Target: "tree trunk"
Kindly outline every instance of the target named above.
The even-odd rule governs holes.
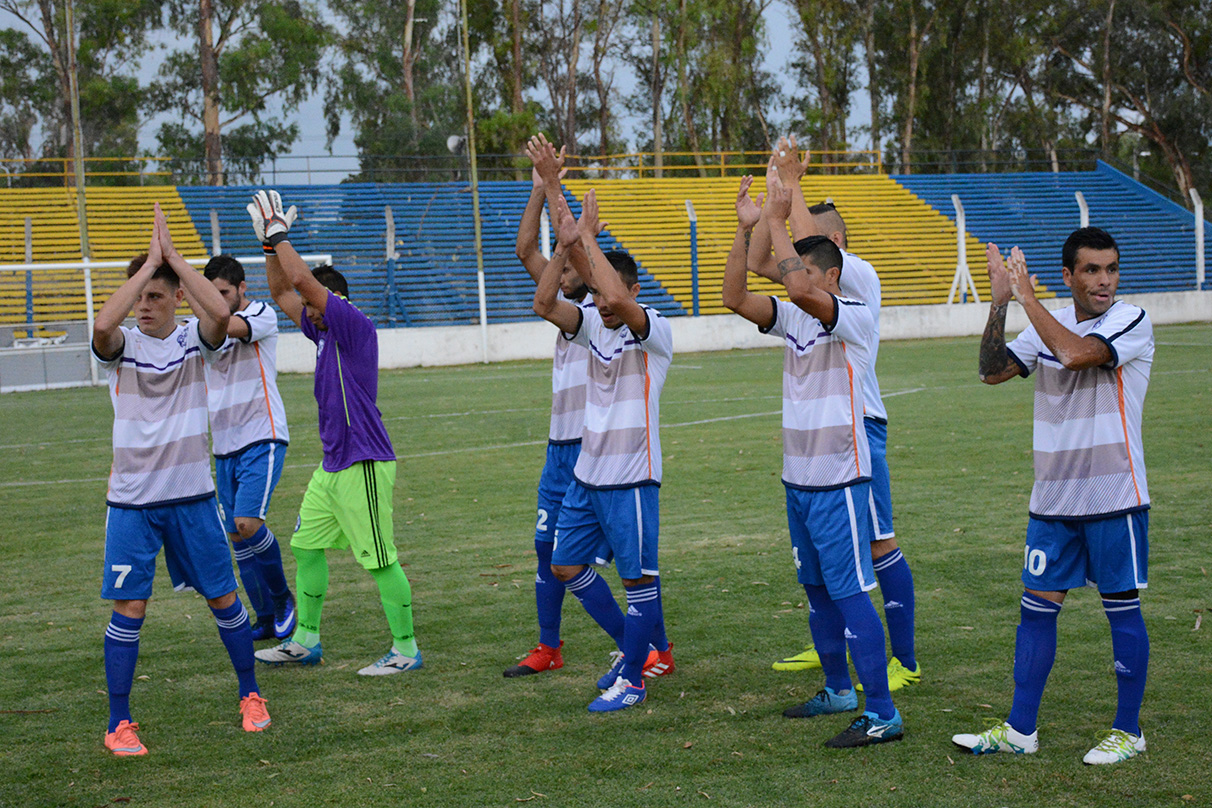
[[[677,58],[679,91],[682,113],[688,141],[698,169],[699,175],[703,177],[707,176],[706,171],[700,151],[700,146],[697,132],[689,104],[689,82],[687,72],[687,59],[685,37],[688,23],[687,16],[687,0],[680,0],[680,22],[678,38],[678,49]]]
[[[920,44],[918,39],[916,15],[914,7],[911,3],[908,42],[909,49],[908,56],[908,78],[907,93],[902,130],[902,140],[901,171],[906,174],[912,173],[911,159],[917,86],[917,71],[920,54]]]
[[[411,135],[414,146],[418,143],[419,123],[415,100],[414,67],[417,56],[413,41],[414,37],[415,7],[417,0],[407,0],[402,62],[402,75],[406,97],[409,103],[409,113],[412,126]]]
[[[654,166],[654,176],[660,179],[663,175],[663,107],[662,103],[663,87],[660,60],[660,47],[661,37],[659,16],[654,12],[652,19],[651,35],[652,39],[652,91]]]
[[[524,111],[523,88],[522,31],[521,8],[521,0],[511,0],[512,34],[512,48],[511,109],[514,114],[520,114]],[[410,0],[410,4],[416,0]]]
[[[875,73],[876,69],[874,33],[874,24],[876,0],[867,0],[864,17],[864,42],[868,79],[868,93],[870,104],[871,128],[871,148],[882,156],[882,129],[880,117],[881,96],[880,89]]]
[[[986,109],[987,89],[987,78],[989,67],[990,45],[990,12],[987,4],[982,4],[982,45],[978,86],[978,109],[982,117],[980,129],[980,163],[982,172],[987,171],[986,155],[990,146],[990,129],[992,125],[992,117]]]
[[[74,159],[74,139],[71,134],[71,86],[66,55],[63,45],[56,32],[56,9],[52,0],[39,0],[38,5],[43,28],[56,76],[59,108],[62,122],[57,133],[57,144],[68,160]],[[74,175],[67,171],[65,162],[65,184],[69,187],[74,187]]]
[[[212,25],[213,5],[211,0],[200,0],[198,25],[203,102],[204,147],[207,172],[207,184],[217,186],[224,185],[224,175],[219,114],[219,81],[217,59],[213,44]]]
[[[1102,152],[1104,159],[1108,158],[1111,153],[1110,115],[1112,94],[1110,48],[1114,9],[1116,0],[1109,0],[1103,40],[1103,69],[1102,73],[1103,87],[1103,94],[1101,114],[1101,130],[1100,137]]]
[[[582,22],[580,0],[572,0],[573,24],[568,48],[566,77],[567,87],[567,102],[564,129],[565,127],[564,143],[568,145],[569,153],[574,153],[578,150],[576,141],[577,133],[576,110],[577,106],[577,67],[579,60]]]

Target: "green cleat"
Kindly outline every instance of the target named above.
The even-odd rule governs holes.
[[[906,686],[920,682],[922,672],[919,660],[916,669],[909,670],[895,657],[891,657],[887,667],[887,674],[890,692],[898,690]],[[863,685],[859,682],[855,687],[859,692],[863,692]]]
[[[777,671],[804,671],[822,668],[819,656],[814,645],[810,645],[807,649],[800,653],[777,661],[771,667]],[[847,661],[849,664],[849,654],[847,654]]]

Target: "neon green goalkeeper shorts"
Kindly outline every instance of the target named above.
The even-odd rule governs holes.
[[[397,560],[393,530],[393,506],[392,497],[396,474],[396,461],[362,461],[338,472],[329,472],[317,467],[310,481],[301,504],[295,532],[290,545],[301,549],[318,550],[351,548],[356,559],[368,570],[389,566]]]

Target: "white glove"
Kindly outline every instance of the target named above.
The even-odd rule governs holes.
[[[297,208],[293,205],[284,212],[280,195],[276,190],[263,191],[253,194],[253,200],[247,207],[256,234],[261,241],[266,252],[271,254],[281,241],[287,240],[290,228],[297,217]]]

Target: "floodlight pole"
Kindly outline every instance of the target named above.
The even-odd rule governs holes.
[[[1205,254],[1204,209],[1201,197],[1197,190],[1193,187],[1188,191],[1194,205],[1196,260],[1196,290],[1201,292],[1205,278]]]
[[[1080,223],[1080,227],[1085,228],[1089,226],[1089,208],[1082,191],[1075,191],[1075,198],[1079,207]]]
[[[478,188],[478,176],[474,112],[471,77],[471,69],[468,28],[467,0],[460,0],[460,9],[462,25],[462,41],[464,57],[467,123],[468,137],[468,150],[470,165],[470,183],[472,195],[476,261],[483,363],[488,363],[488,347],[486,297],[480,210]]]
[[[955,300],[957,293],[961,295],[961,302],[966,302],[967,295],[970,291],[973,301],[979,303],[980,299],[967,260],[966,229],[966,214],[958,194],[951,194],[951,200],[956,213],[957,241],[957,265],[949,293],[947,303],[952,304]]]
[[[696,317],[700,314],[699,299],[697,227],[697,215],[692,200],[686,198],[685,205],[689,221],[691,277],[692,283],[692,315]]]

